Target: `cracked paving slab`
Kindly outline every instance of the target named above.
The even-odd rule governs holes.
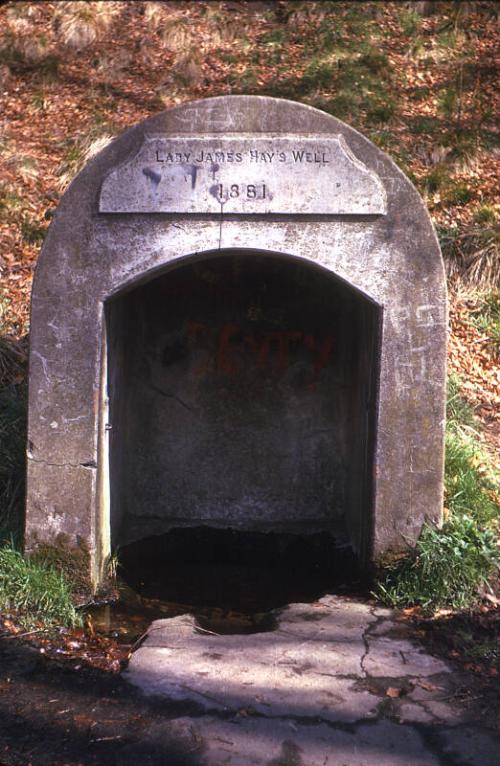
[[[347,730],[333,728],[324,723],[301,726],[291,721],[260,719],[245,720],[240,718],[224,721],[208,716],[195,719],[183,717],[156,727],[150,734],[149,745],[160,747],[166,743],[175,746],[176,752],[183,755],[174,765],[192,766],[442,766],[440,758],[425,747],[425,737],[413,728],[384,721],[365,723]],[[141,746],[131,746],[120,764],[136,764],[142,756]]]
[[[143,645],[132,657],[124,677],[145,694],[197,705],[197,717],[176,719],[176,726],[187,727],[196,741],[197,763],[203,766],[321,766],[439,766],[445,763],[454,766],[492,766],[496,762],[483,759],[481,754],[492,752],[491,738],[476,731],[473,747],[468,747],[466,760],[452,750],[454,726],[461,722],[449,692],[451,668],[444,662],[431,656],[413,643],[388,612],[359,601],[327,596],[313,604],[295,604],[276,612],[276,630],[248,635],[217,635],[201,629],[190,614],[154,622]],[[402,693],[393,699],[386,692],[392,686]]]
[[[440,766],[440,760],[425,748],[423,739],[417,731],[409,727],[402,727],[387,721],[361,725],[351,731],[335,729],[323,724],[299,727],[291,722],[262,720],[220,722],[206,717],[195,722],[195,736],[205,743],[204,751],[199,762],[205,766],[400,766]]]
[[[369,676],[402,677],[413,675],[420,676],[429,676],[449,672],[450,668],[446,663],[430,655],[407,640],[403,639],[384,636],[369,639],[369,652],[364,661],[364,667]]]
[[[129,681],[148,694],[161,695],[178,700],[190,700],[209,710],[236,710],[248,708],[262,715],[299,717],[348,722],[375,715],[379,697],[364,689],[357,689],[355,683],[363,674],[361,662],[366,650],[364,639],[365,628],[376,619],[365,604],[354,604],[347,612],[336,600],[325,598],[313,605],[295,604],[282,611],[278,618],[278,626],[274,631],[247,635],[211,635],[198,629],[194,617],[186,615],[153,623],[146,642],[132,657],[126,675]]]

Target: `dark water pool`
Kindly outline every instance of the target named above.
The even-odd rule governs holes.
[[[116,601],[92,606],[89,611],[95,628],[126,643],[137,641],[153,620],[187,614],[194,615],[200,630],[221,634],[241,634],[270,631],[275,627],[275,610],[295,602],[311,602],[352,583],[358,576],[356,560],[349,546],[339,547],[331,534],[298,535],[271,533],[252,533],[199,527],[192,529],[177,529],[165,535],[145,539],[121,549]]]

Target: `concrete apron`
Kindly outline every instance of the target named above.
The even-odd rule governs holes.
[[[292,604],[278,614],[275,631],[248,635],[216,635],[199,627],[191,615],[153,622],[144,645],[132,657],[124,677],[145,693],[191,704],[192,715],[165,722],[165,730],[156,732],[157,736],[175,740],[191,766],[373,766],[440,766],[444,764],[486,766],[498,763],[495,741],[486,733],[467,725],[466,713],[450,703],[451,668],[444,662],[428,654],[409,640],[406,627],[395,622],[390,611],[357,601],[328,596],[312,604]]]

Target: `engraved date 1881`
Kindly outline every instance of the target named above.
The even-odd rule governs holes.
[[[244,198],[250,200],[265,200],[268,196],[268,192],[266,184],[221,184],[216,185],[216,197],[222,202],[229,199]]]

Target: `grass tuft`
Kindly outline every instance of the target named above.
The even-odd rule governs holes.
[[[475,428],[477,425],[477,419],[475,415],[473,407],[460,395],[461,378],[457,375],[453,374],[448,377],[447,406],[447,410],[448,430],[461,426]]]
[[[446,193],[446,200],[450,205],[457,206],[465,205],[474,197],[474,193],[470,186],[464,183],[460,183],[458,184],[452,184]]]
[[[37,222],[26,218],[21,221],[20,228],[21,236],[24,242],[31,245],[39,247],[42,243],[47,232],[47,225],[40,226]]]
[[[80,624],[81,620],[72,603],[70,586],[61,573],[42,562],[24,557],[11,546],[0,548],[0,608],[5,609],[14,608],[20,612],[24,626],[31,626],[40,622],[48,626],[53,625],[75,626]]]
[[[479,526],[493,526],[498,518],[497,494],[500,487],[495,482],[493,472],[489,465],[490,459],[478,442],[476,433],[472,428],[458,427],[450,427],[447,432],[446,441],[445,501],[450,513],[458,515],[470,515]]]
[[[487,587],[488,580],[500,561],[500,554],[496,545],[496,536],[491,529],[481,529],[473,518],[467,515],[458,515],[451,518],[439,529],[428,526],[424,528],[415,548],[411,554],[396,562],[388,569],[385,579],[378,584],[377,596],[391,607],[404,607],[417,605],[427,610],[433,610],[438,607],[469,608],[480,600],[482,588]]]
[[[481,206],[475,211],[474,218],[475,222],[481,224],[493,225],[496,224],[497,218],[495,211],[492,206],[486,204]]]
[[[493,349],[496,355],[500,357],[500,290],[497,290],[483,297],[479,302],[477,308],[472,311],[472,319],[477,328],[487,336],[489,344]]]
[[[113,140],[112,129],[108,123],[101,123],[98,119],[88,132],[76,139],[67,141],[65,151],[57,172],[59,177],[59,187],[63,192],[75,177],[96,154],[107,146]]]
[[[387,97],[374,102],[367,112],[367,120],[371,123],[385,123],[392,119],[396,112],[396,103],[391,98]]]
[[[453,287],[455,283],[474,285],[477,290],[487,290],[496,289],[500,281],[499,234],[498,228],[491,226],[477,226],[463,227],[453,226],[449,227],[437,226],[438,234],[445,263],[449,285]]]
[[[495,482],[489,463],[489,457],[479,444],[474,426],[478,424],[471,408],[458,394],[459,382],[456,377],[450,379],[447,413],[448,421],[446,440],[445,497],[448,516],[441,529],[426,524],[414,548],[386,565],[384,574],[377,584],[375,595],[386,604],[399,608],[417,605],[429,611],[442,607],[449,607],[457,609],[471,608],[481,600],[482,594],[500,565],[500,549],[497,544],[499,527],[498,512],[498,492],[500,488]]]
[[[110,26],[115,18],[122,11],[122,4],[118,2],[106,2],[94,0],[86,3],[66,1],[58,3],[53,19],[54,30],[59,36],[64,45],[79,51],[84,49],[100,39]]]
[[[403,34],[409,37],[416,35],[419,32],[422,22],[420,15],[414,9],[405,9],[401,14],[400,12],[399,20]]]

